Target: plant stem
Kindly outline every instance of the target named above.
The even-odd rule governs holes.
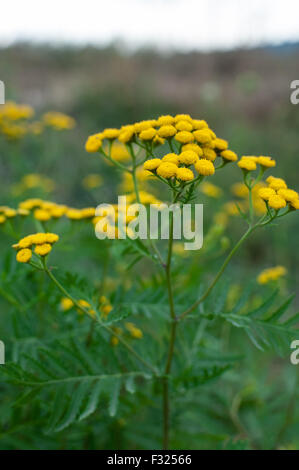
[[[249,226],[248,230],[245,233],[231,251],[227,257],[224,262],[213,281],[203,295],[190,307],[179,316],[178,319],[181,320],[194,310],[196,309],[198,305],[206,299],[222,275],[226,267],[233,256],[239,248],[252,232],[258,225],[259,224],[257,224],[253,226]]]
[[[76,299],[74,299],[72,295],[68,293],[68,292],[56,278],[46,265],[45,261],[43,259],[44,267],[45,271],[50,278],[55,284],[62,293],[71,300],[77,308],[87,315],[92,318],[93,321],[97,321],[104,329],[112,335],[118,338],[119,342],[133,355],[145,366],[155,375],[157,375],[157,370],[149,363],[142,358],[123,338],[115,332],[107,325],[104,324],[98,317],[96,318],[92,317],[90,313],[85,308],[80,305]]]
[[[173,242],[173,213],[171,210],[170,215],[170,225],[169,234],[168,251],[167,262],[165,267],[168,295],[170,312],[171,322],[170,340],[169,343],[167,359],[164,372],[162,396],[163,398],[163,449],[168,449],[169,445],[169,422],[170,418],[169,387],[169,376],[171,369],[174,353],[177,324],[177,319],[175,313],[173,293],[171,278],[171,266]],[[174,199],[175,202],[178,195]]]

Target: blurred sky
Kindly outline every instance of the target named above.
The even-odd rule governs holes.
[[[130,48],[148,45],[153,45],[166,50],[174,48],[183,50],[196,49],[206,50],[231,48],[237,46],[254,46],[260,44],[299,40],[299,0],[129,0],[87,0],[81,1],[67,0],[52,0],[48,1],[32,0],[9,1],[1,2],[0,44],[5,44],[19,40],[26,40],[106,44],[114,40],[121,40]]]

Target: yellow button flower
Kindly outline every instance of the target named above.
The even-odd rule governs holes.
[[[269,188],[262,188],[258,191],[258,195],[264,200],[268,201],[270,197],[277,195],[273,189],[268,187]]]
[[[165,126],[161,126],[159,130],[157,132],[158,136],[164,138],[170,138],[174,136],[177,132],[176,128],[174,126],[170,125],[163,125]]]
[[[240,161],[237,163],[240,168],[245,170],[247,171],[251,171],[256,170],[256,164],[254,160],[250,157],[242,157]]]
[[[193,171],[187,168],[181,167],[182,168],[178,168],[176,174],[176,178],[181,181],[191,181],[195,178],[194,177]]]
[[[203,150],[203,154],[204,158],[205,158],[211,161],[215,161],[215,160],[217,156],[216,152],[212,149],[207,147],[204,147]]]
[[[194,166],[196,170],[199,174],[204,176],[213,175],[215,172],[215,168],[213,164],[210,160],[204,159],[199,159],[195,164]]]
[[[151,128],[144,130],[139,134],[139,138],[142,140],[151,140],[155,137],[156,133],[156,131],[153,127],[149,127]]]
[[[188,151],[190,150],[196,153],[198,156],[199,157],[203,156],[203,151],[201,147],[197,144],[195,143],[190,143],[182,146],[182,151]]]
[[[175,126],[178,131],[189,131],[189,132],[193,130],[193,126],[192,125],[190,122],[185,120],[181,120],[176,123],[176,126]]]
[[[26,248],[19,250],[16,256],[16,260],[21,263],[28,263],[30,260],[32,256],[32,252],[30,249]]]
[[[184,144],[186,144],[194,141],[194,137],[192,133],[187,131],[181,131],[176,134],[175,139],[176,140],[181,143]]]
[[[276,210],[286,207],[286,201],[281,196],[277,195],[274,195],[269,198],[268,203],[270,207],[275,209]]]
[[[267,156],[259,156],[257,162],[257,163],[266,168],[276,167],[276,161],[271,159],[271,157]]]
[[[50,244],[46,243],[45,244],[37,245],[35,248],[35,253],[41,256],[46,256],[52,250],[52,246]]]
[[[289,189],[279,189],[277,193],[280,196],[288,202],[292,202],[298,200],[299,196],[299,195],[296,191]]]
[[[212,141],[212,137],[209,131],[209,129],[200,129],[202,130],[197,130],[193,132],[193,134],[195,138],[199,143],[204,144],[208,144]]]
[[[191,150],[189,150],[181,152],[178,158],[179,158],[179,162],[186,165],[191,165],[197,162],[198,160],[198,156],[195,152]]]
[[[166,154],[162,159],[163,162],[170,162],[175,164],[178,165],[179,161],[179,156],[175,153],[168,153],[170,154]]]
[[[162,162],[157,169],[157,174],[162,177],[166,178],[170,178],[176,175],[177,170],[178,168],[174,163],[168,162]]]
[[[111,139],[115,139],[119,136],[120,132],[120,130],[118,129],[112,128],[108,128],[104,130],[103,133],[104,138]]]
[[[271,179],[268,178],[267,181],[269,183],[269,187],[277,191],[280,189],[287,189],[287,185],[285,181],[281,178],[271,177]]]
[[[237,161],[238,158],[236,153],[230,150],[225,150],[220,153],[221,157],[228,161]]]
[[[214,141],[215,148],[219,150],[224,151],[228,149],[228,142],[226,140],[218,138],[217,137]]]
[[[157,120],[157,125],[159,126],[172,125],[174,122],[174,117],[169,115],[161,115]]]
[[[85,144],[85,150],[90,153],[94,153],[98,151],[101,148],[102,144],[103,134],[98,134],[100,133],[89,136]]]
[[[151,171],[156,170],[161,163],[162,163],[161,159],[157,158],[153,158],[155,159],[152,159],[145,161],[143,166],[145,171],[146,170],[147,170]]]

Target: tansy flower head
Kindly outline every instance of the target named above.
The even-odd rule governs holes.
[[[155,159],[152,159],[145,161],[143,166],[145,171],[146,170],[147,170],[151,171],[156,170],[161,163],[162,163],[161,159],[157,158],[153,158]]]
[[[19,251],[18,252],[16,256],[16,260],[19,262],[24,263],[28,263],[30,260],[32,256],[32,252],[31,249],[25,248],[24,248]]]
[[[158,136],[164,138],[170,138],[174,136],[177,132],[176,128],[174,126],[170,125],[164,125],[160,127],[160,128],[157,132]]]
[[[276,193],[288,202],[292,202],[295,201],[299,199],[299,195],[296,191],[289,189],[279,189]]]
[[[170,178],[176,175],[176,174],[178,167],[174,163],[166,162],[162,162],[157,169],[157,174],[162,177],[166,178]]]
[[[221,151],[224,151],[228,149],[228,142],[226,140],[218,138],[217,137],[214,141],[215,148]]]
[[[113,128],[108,128],[103,131],[103,137],[107,139],[116,139],[119,135],[121,130]]]
[[[179,161],[179,156],[175,153],[168,153],[170,154],[166,154],[162,159],[163,162],[170,162],[175,164],[178,165]]]
[[[212,137],[209,131],[209,129],[200,129],[202,130],[197,130],[193,132],[193,134],[195,138],[199,143],[204,144],[208,144],[212,141]]]
[[[181,120],[176,123],[176,126],[175,126],[178,131],[192,131],[193,127],[193,126],[190,122],[185,120]]]
[[[195,164],[194,166],[197,172],[201,175],[206,176],[213,175],[215,172],[215,168],[212,162],[206,159],[199,159]]]
[[[208,147],[204,147],[203,150],[203,154],[204,158],[209,159],[207,160],[213,161],[215,160],[217,156],[216,152],[212,149]]]
[[[196,130],[201,130],[209,127],[206,121],[204,120],[199,120],[193,119],[192,121],[193,129]]]
[[[23,248],[22,250],[18,251],[16,258],[19,263],[28,263],[30,260],[32,255],[32,251],[28,248]]]
[[[277,166],[276,165],[276,161],[271,159],[271,157],[267,156],[259,156],[256,162],[265,168],[269,168]]]
[[[139,138],[142,140],[152,140],[156,135],[156,130],[153,128],[151,127],[147,129],[142,131],[139,135]]]
[[[190,115],[188,114],[177,114],[174,118],[175,123],[176,123],[183,120],[183,121],[187,121],[192,122],[192,119]]]
[[[269,198],[268,203],[270,207],[276,210],[286,207],[286,201],[281,196],[277,195],[274,195]]]
[[[52,246],[50,244],[46,243],[45,244],[39,245],[38,244],[35,248],[35,253],[41,256],[45,256],[52,250]]]
[[[223,152],[222,150],[220,154],[222,158],[228,161],[237,161],[238,158],[236,153],[230,150],[224,150]]]
[[[277,191],[280,189],[287,189],[287,185],[285,181],[282,178],[270,177],[265,180],[269,183],[269,187]]]
[[[258,195],[264,200],[268,201],[270,197],[277,195],[273,189],[268,187],[269,188],[262,188],[258,191]]]
[[[39,220],[40,221],[47,221],[51,219],[51,215],[49,211],[42,209],[36,209],[33,214],[35,219]]]
[[[183,181],[191,181],[194,179],[194,175],[191,169],[181,167],[177,169],[176,176],[177,179]]]
[[[174,117],[169,115],[162,115],[164,116],[160,116],[157,120],[157,125],[159,126],[172,125],[174,122]]]
[[[63,297],[60,302],[60,309],[63,311],[67,311],[71,309],[74,305],[72,300],[67,297]]]
[[[290,208],[296,210],[298,210],[299,208],[299,199],[294,200],[290,201]]]
[[[176,140],[181,143],[184,144],[186,144],[194,141],[194,137],[192,133],[187,131],[181,131],[176,134],[175,139]]]
[[[285,275],[286,275],[287,271],[283,266],[277,266],[272,268],[268,268],[264,270],[259,274],[257,278],[257,282],[260,284],[265,284],[271,281],[275,281],[279,279],[281,277]]]
[[[98,133],[90,136],[88,138],[85,145],[85,150],[90,153],[94,153],[98,151],[101,148],[102,144],[103,134]]]
[[[247,171],[251,171],[256,170],[256,163],[252,157],[247,157],[243,156],[239,162],[237,163],[240,168]]]
[[[200,158],[203,154],[203,151],[201,147],[198,144],[194,143],[190,143],[182,146],[182,151],[190,151],[188,150],[194,151]]]
[[[190,150],[186,150],[186,151],[181,152],[179,156],[178,156],[180,164],[181,163],[187,165],[191,165],[197,162],[198,160],[198,156],[194,151]]]

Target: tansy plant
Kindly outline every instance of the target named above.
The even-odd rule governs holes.
[[[138,294],[124,301],[106,298],[104,280],[98,292],[87,299],[76,293],[76,283],[64,282],[56,277],[55,268],[49,264],[50,253],[59,236],[48,231],[48,226],[64,216],[78,225],[83,220],[97,223],[93,207],[79,209],[38,199],[29,199],[21,203],[17,211],[22,210],[33,217],[38,227],[44,230],[22,238],[14,246],[17,262],[30,264],[36,270],[45,272],[60,291],[60,313],[75,310],[90,319],[85,348],[77,351],[83,370],[73,377],[70,372],[61,378],[46,377],[37,380],[25,372],[11,371],[11,380],[38,391],[46,385],[65,385],[67,381],[76,388],[70,399],[62,400],[60,412],[53,419],[51,429],[62,430],[77,420],[81,421],[96,411],[101,393],[108,394],[110,416],[115,415],[119,395],[144,387],[147,380],[154,380],[153,396],[158,396],[161,402],[152,401],[156,423],[161,424],[161,441],[164,449],[176,445],[175,428],[182,402],[187,402],[189,388],[196,387],[222,375],[231,364],[230,359],[218,358],[213,366],[199,369],[197,364],[198,350],[206,323],[221,321],[245,330],[252,341],[260,348],[273,346],[279,350],[288,343],[296,317],[282,322],[281,318],[290,303],[289,299],[273,311],[268,311],[275,299],[274,295],[257,306],[247,302],[244,294],[236,304],[226,311],[234,302],[234,295],[227,281],[221,285],[220,279],[233,256],[249,236],[258,229],[272,224],[299,208],[298,193],[288,187],[283,179],[267,175],[268,171],[276,166],[275,160],[267,156],[243,156],[239,159],[226,140],[219,138],[204,120],[195,119],[185,114],[165,116],[116,128],[108,128],[87,138],[85,150],[102,158],[124,174],[122,187],[129,189],[129,200],[146,204],[158,201],[157,197],[139,188],[141,181],[157,182],[169,192],[168,201],[182,205],[194,202],[203,193],[217,200],[224,192],[211,181],[216,172],[229,172],[232,165],[238,166],[244,182],[233,185],[233,194],[241,200],[228,202],[214,217],[215,225],[207,236],[207,243],[216,243],[220,255],[228,248],[224,239],[223,246],[218,246],[218,232],[229,215],[239,215],[247,226],[243,235],[233,246],[212,280],[203,280],[196,290],[196,295],[184,295],[183,302],[177,295],[178,284],[183,278],[174,265],[175,257],[181,255],[173,240],[173,213],[170,211],[170,233],[167,247],[155,240],[131,240],[117,256],[135,255],[130,270],[141,259],[149,260],[157,270],[156,292],[151,292],[149,301]],[[107,339],[112,352],[105,351],[102,367],[109,372],[95,370],[99,352],[91,359],[97,345],[95,334],[99,330],[104,332],[101,348]],[[278,267],[259,274],[258,283],[265,284],[270,279],[275,280],[285,274],[284,268]],[[128,317],[144,310],[147,320],[142,330]],[[48,113],[44,119],[49,125],[62,126],[62,116]],[[245,433],[238,420],[235,401],[231,411],[232,420],[243,437]],[[84,180],[87,187],[95,188],[102,180],[93,175]],[[191,255],[201,267],[201,251]],[[3,218],[9,218],[11,207],[2,209]],[[58,359],[57,371],[58,377],[65,367]],[[153,315],[148,305],[154,305],[158,296],[157,307]],[[190,280],[195,275],[184,270],[184,276]],[[167,313],[163,306],[167,289]],[[205,306],[214,301],[216,305],[209,309]],[[148,288],[144,284],[144,296]],[[56,361],[52,353],[51,361]],[[113,244],[123,243],[116,240]]]

